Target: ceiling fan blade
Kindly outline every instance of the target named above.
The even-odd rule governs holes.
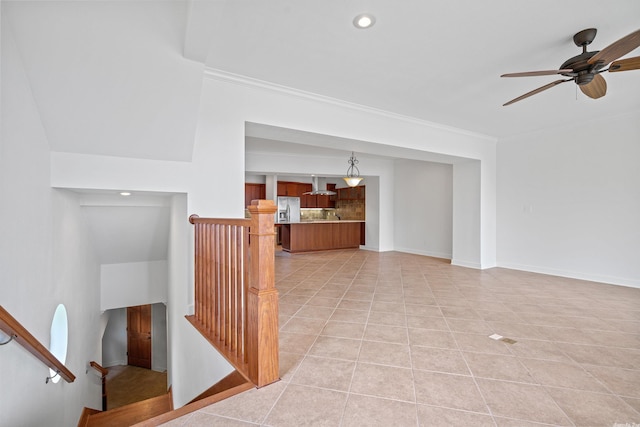
[[[640,69],[640,55],[639,57],[635,57],[614,61],[609,67],[609,72],[627,71],[632,70]]]
[[[607,64],[619,58],[640,46],[640,29],[620,39],[606,47],[590,58],[587,62],[590,64],[597,64],[595,63]]]
[[[596,99],[606,95],[607,85],[605,80],[600,74],[596,74],[593,80],[587,84],[583,85],[579,85],[581,91],[586,95],[591,98]]]
[[[553,82],[536,89],[518,97],[504,104],[503,105],[503,106],[507,106],[526,98],[543,91],[553,87],[557,85],[568,81],[572,81],[574,79],[566,79],[562,80],[557,80]]]
[[[571,73],[574,71],[571,69],[561,69],[559,70],[547,70],[539,71],[525,72],[509,73],[501,75],[500,77],[518,77],[539,76],[551,75],[558,74],[567,73]]]

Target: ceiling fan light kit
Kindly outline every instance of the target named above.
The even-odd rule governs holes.
[[[640,29],[620,39],[599,51],[588,52],[586,47],[594,41],[598,29],[590,28],[576,33],[572,38],[577,47],[582,47],[582,53],[567,60],[556,70],[548,70],[502,74],[501,77],[522,77],[552,75],[562,75],[567,79],[561,79],[535,89],[502,105],[507,106],[565,82],[574,81],[585,95],[593,99],[597,99],[606,95],[607,85],[601,73],[608,71],[613,72],[626,71],[640,69],[640,57],[635,57],[624,59],[618,59],[640,46]]]

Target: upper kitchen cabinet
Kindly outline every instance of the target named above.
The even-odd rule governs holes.
[[[311,184],[301,183],[296,182],[278,181],[277,186],[277,196],[299,197],[302,199],[304,193],[312,190]]]
[[[337,196],[319,195],[313,194],[304,194],[312,191],[313,187],[312,184],[295,182],[279,181],[277,185],[277,196],[300,197],[301,208],[335,208]],[[336,191],[336,184],[327,183],[327,190]]]
[[[257,183],[245,183],[245,207],[251,205],[251,200],[262,200],[266,198],[266,185]]]
[[[337,196],[338,200],[365,200],[365,186],[358,186],[354,187],[341,188],[337,190]]]

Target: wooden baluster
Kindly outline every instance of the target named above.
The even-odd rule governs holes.
[[[200,262],[200,294],[202,298],[200,315],[198,319],[204,326],[207,331],[210,327],[207,317],[209,314],[209,296],[207,292],[209,279],[209,259],[211,255],[209,245],[209,234],[207,228],[208,228],[207,224],[199,224],[198,231],[200,234],[200,241],[198,246],[200,250],[200,255],[198,258]]]
[[[278,339],[278,293],[275,287],[274,264],[274,215],[277,208],[272,200],[254,200],[248,208],[252,218],[250,236],[250,255],[251,261],[250,285],[247,297],[247,324],[248,328],[247,349],[250,378],[259,388],[279,380]]]
[[[227,241],[227,226],[221,226],[221,252],[222,250],[221,259],[221,310],[221,333],[220,337],[225,346],[227,342],[226,326],[227,324],[227,295],[228,283],[227,274],[228,264]]]
[[[202,282],[202,296],[204,301],[202,317],[206,330],[210,332],[213,325],[211,319],[213,307],[213,301],[211,297],[211,270],[213,263],[213,248],[211,238],[211,225],[207,224],[203,224],[201,231],[203,235],[202,238],[203,253],[202,266],[203,273]]]
[[[195,263],[194,282],[195,280],[195,315],[196,319],[200,319],[202,315],[202,308],[201,285],[201,279],[200,275],[201,267],[201,262],[200,258],[201,250],[201,245],[200,241],[201,239],[200,224],[194,224],[194,232],[195,250],[194,255],[196,260]]]
[[[227,285],[226,289],[227,293],[226,298],[226,313],[225,322],[226,338],[225,342],[228,347],[231,348],[232,335],[231,337],[232,302],[233,294],[232,295],[233,285],[233,255],[232,226],[228,225],[226,228],[227,244],[226,248],[227,258]]]
[[[231,280],[230,303],[230,336],[229,342],[230,348],[234,353],[237,349],[236,332],[236,321],[237,299],[237,226],[230,226],[230,233],[231,237],[230,241],[231,245],[230,251],[231,259]]]
[[[222,309],[221,303],[222,295],[221,272],[221,263],[220,259],[222,255],[220,251],[221,239],[220,226],[215,224],[215,237],[216,253],[215,264],[216,268],[215,273],[215,293],[214,297],[215,309],[215,333],[217,337],[220,337],[222,333],[221,329],[222,321],[221,323]]]
[[[243,359],[244,355],[243,336],[244,328],[243,321],[244,299],[245,296],[244,291],[244,274],[245,260],[244,243],[245,227],[238,227],[237,235],[238,249],[238,276],[237,293],[236,326],[236,354]]]

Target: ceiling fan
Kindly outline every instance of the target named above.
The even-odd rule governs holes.
[[[567,60],[556,70],[548,70],[502,74],[501,77],[519,77],[553,75],[558,74],[568,78],[557,80],[518,97],[502,105],[509,105],[568,81],[574,81],[586,96],[595,99],[605,96],[607,87],[605,80],[600,74],[606,71],[614,72],[640,69],[640,56],[617,60],[640,46],[640,29],[620,39],[599,51],[587,52],[587,46],[594,40],[597,31],[594,27],[580,31],[574,35],[573,40],[578,47],[582,47],[582,53]]]

